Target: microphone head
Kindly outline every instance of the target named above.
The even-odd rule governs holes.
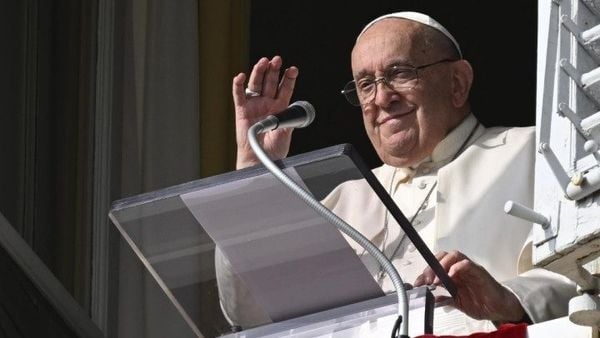
[[[295,101],[294,103],[290,104],[290,106],[288,107],[297,106],[299,107],[306,112],[306,118],[305,122],[298,126],[296,127],[298,128],[302,128],[307,126],[311,124],[314,120],[316,114],[315,109],[312,104],[306,101]]]

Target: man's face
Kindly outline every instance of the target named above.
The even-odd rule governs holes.
[[[451,64],[443,62],[418,71],[418,81],[413,88],[394,91],[381,82],[377,85],[374,101],[362,105],[364,124],[368,135],[380,158],[387,164],[400,167],[415,165],[431,154],[436,146],[456,124],[456,113],[452,104],[451,89],[452,77]],[[410,65],[415,67],[439,61],[449,56],[434,52],[434,48],[425,48],[422,38],[416,38],[421,25],[412,21],[397,19],[385,19],[373,25],[359,39],[352,52],[352,68],[355,80],[364,76],[381,77],[392,65]]]

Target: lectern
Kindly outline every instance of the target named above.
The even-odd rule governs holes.
[[[288,336],[319,336],[347,330],[378,330],[390,333],[396,317],[396,296],[385,295],[339,231],[301,203],[260,165],[117,201],[111,206],[110,217],[122,236],[186,322],[188,330],[197,336],[227,335],[231,337]],[[368,170],[352,146],[345,144],[322,149],[283,160],[278,164],[317,199],[323,199],[337,186],[349,180],[363,179],[363,173]],[[205,304],[214,304],[219,291],[215,282],[214,252],[217,245],[224,254],[273,323],[239,333],[211,328],[211,316],[220,317],[220,308],[214,308],[212,313],[206,311]],[[421,288],[410,291],[413,334],[421,334],[431,329],[432,297],[429,289]]]

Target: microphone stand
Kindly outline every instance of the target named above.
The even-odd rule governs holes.
[[[266,154],[257,140],[257,135],[266,131],[263,120],[256,123],[249,128],[248,133],[248,139],[251,147],[260,161],[271,173],[309,206],[335,226],[341,231],[350,237],[363,247],[378,261],[390,278],[396,290],[398,301],[398,316],[392,334],[392,338],[398,338],[397,331],[399,330],[400,338],[409,338],[408,333],[408,314],[409,310],[407,293],[402,280],[396,269],[383,253],[378,248],[359,232],[336,215],[314,198],[313,196],[298,185],[281,170]]]

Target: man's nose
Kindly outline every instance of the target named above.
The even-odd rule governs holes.
[[[387,106],[391,100],[393,100],[395,96],[399,96],[398,92],[393,89],[385,80],[386,79],[380,78],[375,84],[375,90],[374,103],[379,106]]]

